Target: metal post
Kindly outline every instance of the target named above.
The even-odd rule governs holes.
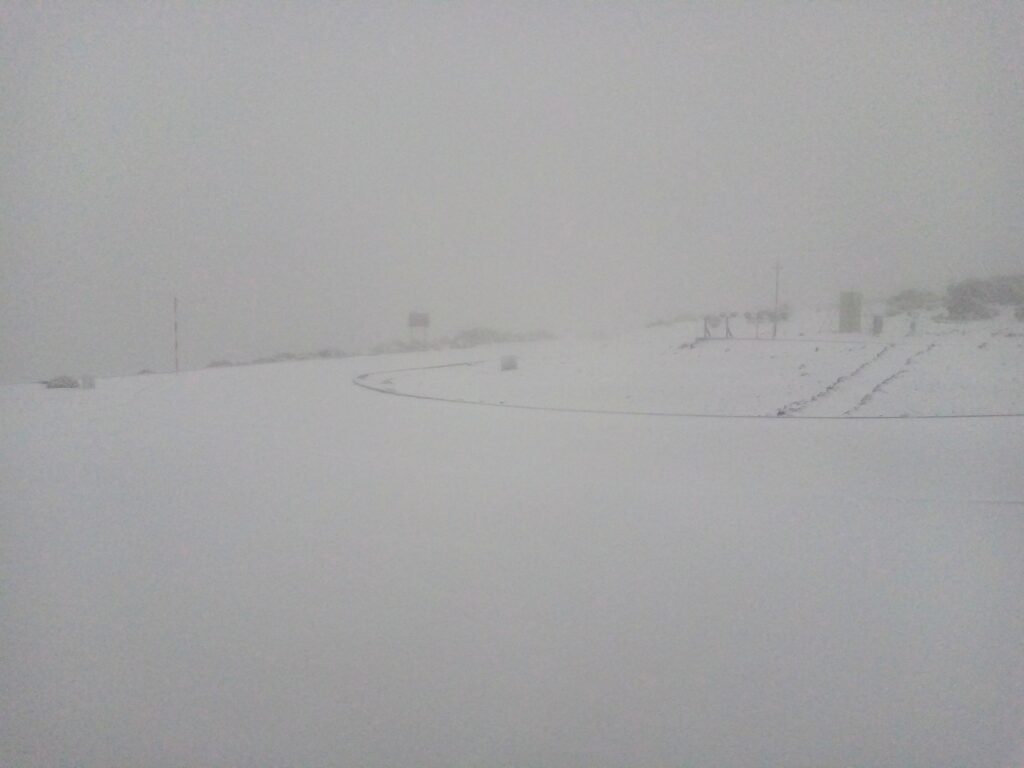
[[[178,298],[174,297],[173,303],[174,309],[174,347],[175,369],[175,373],[179,372],[179,345],[178,322]]]
[[[778,320],[779,314],[779,276],[781,269],[781,263],[778,259],[775,268],[775,296],[774,301],[773,324],[772,338],[775,339],[777,335]]]

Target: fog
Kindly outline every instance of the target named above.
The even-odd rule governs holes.
[[[1024,3],[126,2],[0,3],[0,765],[20,768],[401,766],[1010,768],[1024,761],[1024,136]],[[431,344],[378,345],[411,337],[410,312],[429,313]]]
[[[834,300],[837,289],[851,287],[873,294],[915,286],[941,290],[952,279],[1019,269],[1024,233],[1022,12],[1019,4],[694,5],[490,4],[3,4],[0,134],[0,377],[11,382],[77,371],[111,374],[172,368],[171,301],[180,297],[183,366],[330,346],[355,351],[402,334],[407,311],[426,308],[440,331],[476,326],[573,333],[615,330],[676,312],[755,308],[771,303],[773,262],[783,260],[783,297],[796,303]]]

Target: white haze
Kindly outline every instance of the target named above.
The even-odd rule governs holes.
[[[441,331],[479,325],[564,332],[608,330],[687,310],[744,309],[771,303],[773,260],[783,259],[783,297],[797,303],[829,300],[845,286],[880,295],[911,285],[941,290],[950,279],[1019,270],[1024,235],[1021,4],[620,4],[4,3],[0,9],[0,379],[18,381],[66,372],[120,373],[172,367],[171,299],[181,297],[183,365],[332,346],[352,350],[401,335],[408,310],[429,309]]]
[[[1024,324],[1009,306],[960,308],[988,318],[888,315],[874,334],[834,334],[837,292],[859,288],[870,303],[910,286],[940,291],[955,280],[1024,271],[1024,3],[924,2],[227,2],[0,2],[0,768],[1010,768],[1024,761]],[[410,310],[430,311],[435,335],[484,326],[515,333],[546,329],[564,338],[253,366],[207,365],[336,347],[353,353],[405,335]],[[740,316],[715,328],[680,313],[771,307],[777,259],[788,313],[771,343],[760,319]],[[180,299],[181,373],[173,373],[172,299]],[[32,383],[64,373],[72,389]]]

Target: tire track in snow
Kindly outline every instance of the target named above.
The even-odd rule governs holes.
[[[476,401],[399,391],[391,378],[376,384],[373,377],[399,373],[457,367],[467,367],[489,362],[488,360],[472,361],[367,372],[355,376],[351,381],[353,385],[377,394],[458,405],[558,413],[598,415],[715,419],[792,421],[803,420],[839,420],[855,422],[901,419],[921,420],[930,419],[963,419],[1024,418],[1024,412],[979,413],[971,414],[879,415],[867,415],[861,416],[840,414],[822,415],[799,414],[794,416],[778,414],[735,414],[665,411],[653,411],[582,408],[536,405],[486,401]],[[873,361],[869,360],[861,368]],[[881,351],[874,359],[882,355]]]
[[[908,357],[905,362],[904,367],[894,373],[881,381],[869,392],[852,408],[844,412],[843,416],[851,416],[858,410],[866,405],[872,400],[874,396],[883,391],[884,387],[907,372],[908,369],[917,358],[935,348],[936,344],[934,341],[926,347],[919,350]]]
[[[794,401],[778,409],[777,416],[786,417],[798,414],[806,408],[826,398],[847,381],[854,378],[883,357],[893,348],[894,344],[889,344],[884,347],[874,356],[853,370],[840,376],[818,393],[807,399]]]

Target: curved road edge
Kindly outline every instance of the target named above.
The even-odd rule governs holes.
[[[658,417],[668,417],[694,419],[722,419],[788,421],[806,420],[860,422],[887,420],[987,419],[1006,418],[1024,418],[1024,413],[937,414],[925,415],[806,415],[778,413],[774,414],[727,414],[582,408],[535,405],[485,401],[476,401],[399,391],[393,386],[384,386],[367,381],[372,377],[408,372],[477,365],[490,361],[485,359],[472,361],[372,371],[357,375],[350,381],[354,385],[376,393],[421,400],[482,407],[560,413],[625,416]]]

